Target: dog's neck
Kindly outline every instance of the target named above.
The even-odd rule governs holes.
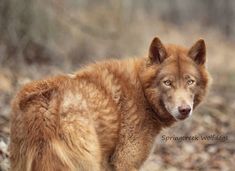
[[[148,104],[148,106],[146,110],[148,111],[152,119],[156,122],[160,124],[161,124],[162,127],[168,127],[172,125],[174,122],[175,124],[175,119],[173,117],[169,117],[165,118],[161,117],[162,115],[166,114],[167,111],[163,110],[165,111],[159,110],[152,105],[151,104],[148,100],[148,99],[145,95],[145,98]]]

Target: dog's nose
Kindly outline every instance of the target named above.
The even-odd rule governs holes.
[[[181,105],[183,106],[179,106],[178,109],[181,115],[185,116],[189,115],[190,111],[191,111],[191,107],[188,105]]]

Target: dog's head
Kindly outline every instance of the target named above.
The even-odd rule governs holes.
[[[150,46],[148,59],[146,61],[146,66],[144,71],[142,75],[145,94],[148,100],[152,107],[156,112],[162,120],[167,120],[171,119],[178,120],[182,120],[186,118],[192,114],[193,110],[202,100],[206,93],[208,87],[209,77],[205,66],[206,58],[206,48],[204,40],[200,39],[189,49],[180,47],[175,45],[170,45],[164,46],[161,42],[159,38],[154,38]]]

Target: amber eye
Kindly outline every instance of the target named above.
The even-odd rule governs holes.
[[[193,80],[188,80],[187,83],[189,85],[191,85],[195,83],[195,81]]]
[[[169,80],[167,80],[163,82],[166,86],[171,86],[172,84],[173,83]]]

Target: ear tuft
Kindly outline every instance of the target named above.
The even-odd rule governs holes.
[[[203,39],[199,39],[191,48],[188,53],[188,56],[194,60],[197,64],[202,65],[205,63],[206,59],[206,48],[205,41]]]
[[[165,47],[164,46],[158,37],[155,37],[152,41],[152,42],[149,49],[149,58],[151,63],[162,63],[166,57],[167,56]]]

